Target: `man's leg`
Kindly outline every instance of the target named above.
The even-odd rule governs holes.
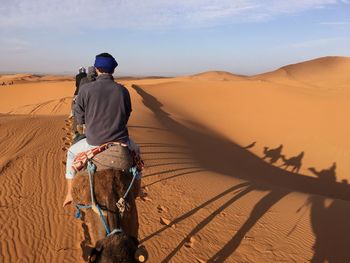
[[[67,178],[73,179],[75,172],[72,167],[73,162],[75,158],[79,153],[87,151],[96,147],[99,147],[97,146],[93,146],[88,144],[86,138],[85,138],[72,145],[68,150],[67,153],[66,172],[66,178],[69,179]]]
[[[72,167],[73,161],[77,154],[87,151],[96,147],[98,146],[95,146],[89,145],[86,140],[87,139],[82,139],[75,144],[70,147],[67,152],[66,173],[65,178],[66,176],[67,182],[67,194],[64,202],[63,205],[64,206],[72,202],[71,189],[72,191],[72,181],[74,177],[75,173],[74,169]]]

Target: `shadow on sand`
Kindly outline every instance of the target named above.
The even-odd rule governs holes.
[[[346,200],[350,200],[350,188],[348,184],[336,182],[335,180],[321,180],[321,177],[315,178],[287,171],[271,165],[240,146],[198,123],[192,123],[190,128],[172,119],[171,115],[162,109],[162,104],[154,97],[136,85],[131,85],[142,98],[144,105],[149,108],[164,127],[180,137],[191,150],[192,157],[201,169],[239,178],[248,181],[227,190],[176,219],[171,224],[177,223],[194,214],[197,210],[234,191],[240,191],[222,206],[198,224],[162,262],[169,262],[184,244],[188,238],[198,232],[218,214],[237,200],[254,190],[269,191],[254,207],[249,217],[228,243],[211,258],[209,262],[223,262],[236,250],[245,235],[268,210],[280,200],[291,192],[297,191],[315,195],[322,195],[312,197],[310,203],[313,229],[316,237],[316,242],[314,248],[315,254],[312,262],[323,262],[316,258],[327,258],[332,262],[341,262],[336,260],[338,256],[332,258],[327,255],[342,255],[342,262],[350,262],[350,250],[345,248],[345,236],[350,236],[349,221],[349,212],[344,211],[337,206],[331,211],[323,205],[322,199],[328,197]],[[327,230],[317,226],[325,221],[330,233],[333,227],[343,229],[341,239],[336,239],[336,235],[326,234]],[[274,163],[276,158],[282,158],[281,149],[277,148],[270,163]],[[161,229],[141,241],[145,241],[160,233],[170,225]],[[339,245],[329,246],[326,256],[323,248],[332,242]],[[338,223],[339,218],[345,214],[346,221],[341,219],[342,225]],[[346,203],[335,199],[334,203]],[[303,156],[298,156],[300,163]],[[345,205],[341,207],[345,210]]]

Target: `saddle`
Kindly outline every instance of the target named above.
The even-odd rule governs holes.
[[[102,152],[92,158],[94,164],[95,164],[98,171],[109,169],[121,170],[125,171],[129,169],[129,168],[133,166],[133,159],[132,154],[127,145],[119,144],[112,144],[106,149]]]
[[[72,167],[77,172],[85,168],[87,164],[88,160],[92,160],[96,167],[98,171],[109,169],[122,170],[127,170],[134,165],[133,153],[131,152],[126,144],[118,142],[110,142],[97,147],[85,152],[79,153],[75,158]]]

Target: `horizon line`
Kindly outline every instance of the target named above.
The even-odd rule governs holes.
[[[242,74],[220,69],[210,69],[203,71],[191,73],[185,73],[175,74],[171,73],[167,74],[161,73],[141,74],[135,73],[124,73],[120,75],[117,72],[112,75],[119,78],[137,78],[156,77],[169,78],[185,76],[189,76],[203,73],[208,72],[226,72],[235,75],[246,77],[250,77],[258,75],[276,71],[282,68],[293,65],[307,62],[320,59],[331,58],[346,58],[350,59],[350,56],[328,55],[329,56],[324,56],[300,61],[295,63],[292,63],[277,67],[272,70],[261,72],[254,74]],[[76,76],[77,72],[70,71],[54,72],[46,71],[48,72],[42,71],[28,71],[21,70],[17,71],[0,71],[0,76],[3,75],[27,74],[34,75],[44,75],[65,76]]]

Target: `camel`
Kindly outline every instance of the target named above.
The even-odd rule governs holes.
[[[298,156],[292,157],[288,159],[286,159],[284,155],[281,155],[281,157],[284,163],[279,167],[285,167],[287,171],[288,169],[289,168],[287,167],[292,166],[292,168],[291,172],[295,172],[298,173],[302,165],[302,159],[304,155],[304,152],[301,152]]]
[[[270,158],[270,163],[272,164],[278,161],[279,158],[281,158],[281,152],[283,147],[282,143],[280,146],[274,149],[269,149],[268,147],[264,147],[264,152],[265,156],[262,159]]]
[[[121,215],[116,204],[120,198],[124,196],[132,180],[132,174],[126,169],[115,169],[111,168],[105,169],[106,165],[101,163],[101,157],[97,155],[99,161],[97,165],[97,170],[93,176],[93,180],[94,198],[97,204],[106,212],[107,216],[106,222],[110,230],[121,229],[122,233],[111,234],[106,237],[106,232],[99,214],[91,209],[82,209],[82,225],[84,232],[85,239],[81,244],[83,252],[83,258],[92,262],[146,262],[141,260],[138,261],[134,258],[138,248],[138,231],[139,225],[136,205],[135,200],[139,191],[137,182],[133,185],[126,198],[127,208],[123,214]],[[90,184],[88,174],[86,170],[77,173],[72,182],[72,196],[75,204],[91,204]],[[129,167],[128,162],[131,160],[126,160],[125,166]]]
[[[329,182],[331,181],[336,182],[336,162],[334,162],[330,168],[326,169],[325,169],[318,171],[313,167],[308,168],[308,170],[309,170],[314,174],[320,179],[324,181],[325,182]]]

